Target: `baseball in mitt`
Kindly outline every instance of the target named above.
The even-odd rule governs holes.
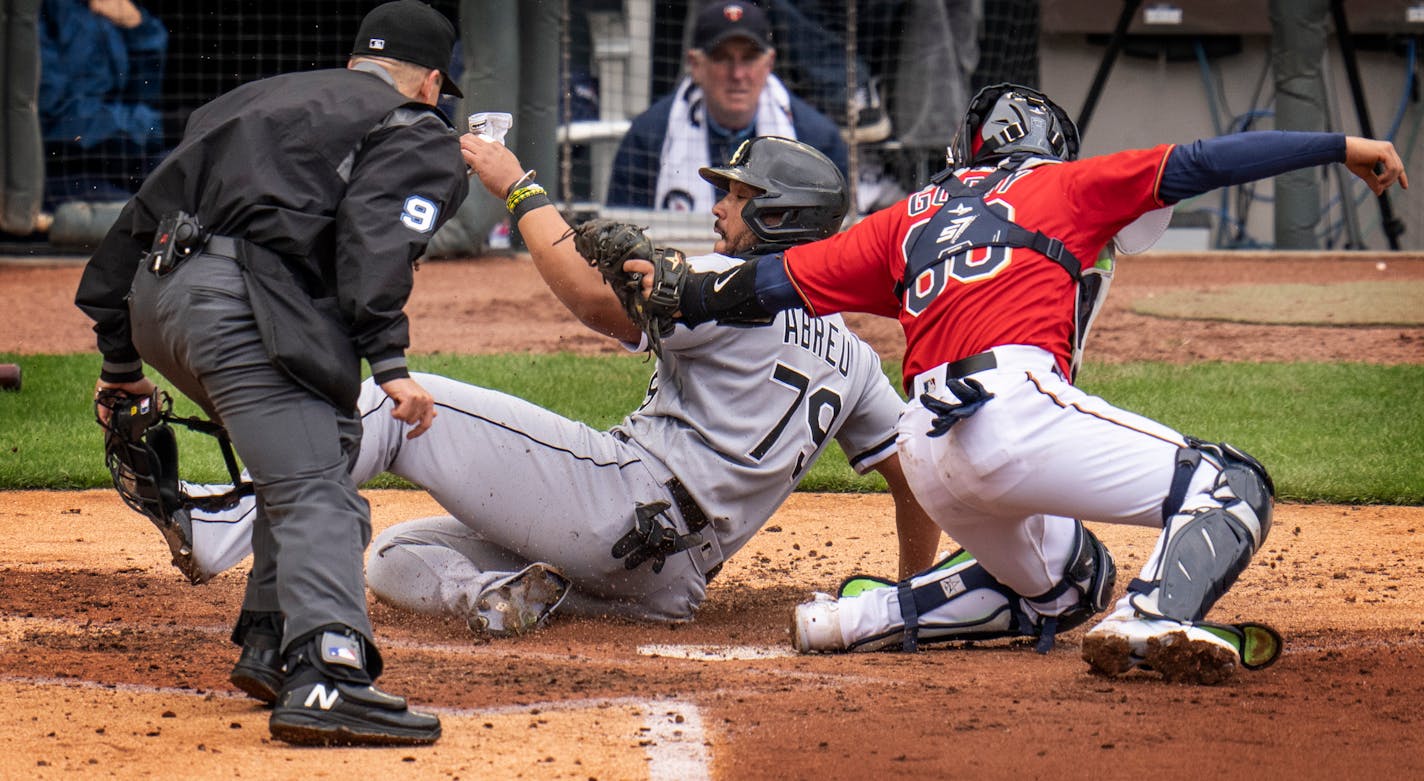
[[[575,248],[593,268],[597,269],[613,290],[630,320],[645,333],[654,352],[660,352],[661,339],[671,333],[681,291],[690,270],[682,252],[667,248],[655,248],[640,226],[605,219],[595,219],[583,223],[572,230]],[[624,262],[634,258],[647,260],[654,266],[652,291],[646,298],[643,293],[643,274],[624,271]]]

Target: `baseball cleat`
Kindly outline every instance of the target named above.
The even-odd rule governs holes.
[[[794,609],[792,619],[793,646],[800,653],[823,653],[844,651],[846,646],[841,634],[839,622],[839,601],[828,594],[817,592],[812,600],[798,605]]]
[[[556,567],[542,563],[534,563],[517,573],[496,581],[483,590],[476,604],[476,610],[468,619],[468,625],[477,635],[497,637],[525,634],[542,625],[567,595],[571,583]]]
[[[273,738],[292,744],[328,746],[389,745],[424,745],[434,743],[441,735],[440,719],[435,715],[409,709],[404,698],[388,694],[368,684],[359,684],[322,678],[284,690],[268,722]]]
[[[236,687],[254,699],[267,704],[275,703],[285,678],[284,663],[281,653],[281,620],[279,614],[250,613],[245,611],[234,633],[234,641],[240,637],[241,650],[239,659],[230,673],[229,680]]]
[[[1132,613],[1111,615],[1085,634],[1082,645],[1082,656],[1094,673],[1107,676],[1121,675],[1135,668],[1155,671],[1171,682],[1213,685],[1229,680],[1239,668],[1260,669],[1273,663],[1280,655],[1283,640],[1276,631],[1262,624],[1225,625],[1208,622],[1180,622],[1170,619],[1152,619]]]
[[[254,646],[250,642],[244,644],[240,657],[230,673],[229,679],[232,684],[252,698],[267,704],[275,704],[285,676],[280,661],[280,651],[275,647],[269,648]]]

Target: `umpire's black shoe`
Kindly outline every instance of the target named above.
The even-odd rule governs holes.
[[[252,698],[268,704],[275,703],[285,677],[280,647],[281,643],[281,614],[274,612],[243,611],[232,635],[233,642],[241,646],[240,658],[230,673],[229,679],[232,684]]]
[[[391,695],[376,689],[365,672],[363,639],[355,632],[325,631],[292,650],[287,657],[288,674],[269,721],[272,737],[290,743],[308,745],[420,745],[433,743],[441,736],[441,723],[435,715],[409,709],[404,698]]]

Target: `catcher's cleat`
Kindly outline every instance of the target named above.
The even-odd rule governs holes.
[[[476,610],[467,618],[468,626],[478,635],[492,637],[522,635],[544,625],[552,611],[565,599],[571,583],[556,567],[542,563],[534,563],[517,573],[496,581],[484,589],[476,603]]]
[[[839,601],[828,594],[817,592],[813,600],[797,605],[793,611],[792,624],[793,645],[799,653],[818,653],[839,652],[845,650],[846,646],[840,630],[839,617]]]
[[[1082,645],[1082,656],[1094,673],[1107,676],[1120,675],[1136,668],[1155,671],[1171,682],[1213,685],[1229,680],[1239,668],[1260,669],[1270,665],[1279,657],[1283,643],[1279,634],[1268,626],[1252,623],[1229,625],[1202,621],[1180,622],[1170,619],[1152,619],[1132,613],[1117,612],[1105,619],[1086,633]]]
[[[252,698],[267,704],[275,703],[285,678],[281,648],[280,614],[270,613],[245,613],[234,633],[234,639],[241,644],[240,658],[230,673],[229,679],[232,684]]]

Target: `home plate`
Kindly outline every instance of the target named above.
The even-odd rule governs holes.
[[[637,650],[640,655],[708,661],[723,661],[746,660],[792,657],[796,655],[790,648],[781,647],[711,645],[644,644],[639,646]]]

